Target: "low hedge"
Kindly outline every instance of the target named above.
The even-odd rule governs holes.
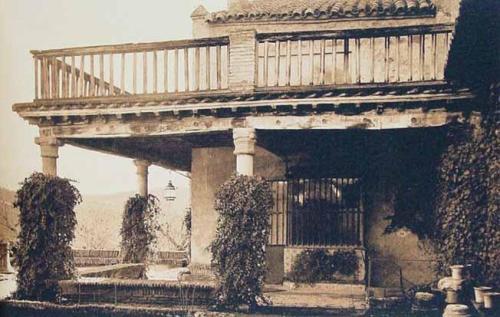
[[[0,301],[0,316],[17,317],[86,317],[90,316],[109,317],[180,317],[184,316],[189,317],[193,316],[216,317],[234,317],[234,314],[221,312],[212,312],[201,309],[186,309],[182,307],[167,308],[163,307],[149,307],[127,306],[103,305],[62,305],[45,302],[23,301],[17,301],[12,300],[8,301]]]

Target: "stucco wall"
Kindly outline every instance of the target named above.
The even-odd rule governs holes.
[[[396,232],[388,234],[383,233],[390,221],[385,218],[394,213],[394,188],[386,182],[382,180],[369,194],[367,200],[369,198],[366,222],[366,244],[372,254],[375,258],[372,263],[372,285],[376,286],[395,287],[399,287],[400,283],[399,276],[399,268],[401,268],[405,286],[409,285],[408,281],[414,284],[423,284],[431,282],[437,277],[434,268],[435,258],[429,249],[420,241],[416,235],[407,230],[402,229]]]
[[[233,147],[215,147],[213,148],[194,148],[192,152],[192,216],[191,259],[192,263],[196,265],[209,265],[211,256],[207,249],[215,235],[217,223],[217,214],[214,208],[214,198],[218,187],[231,177],[235,170],[236,165]],[[254,161],[255,175],[264,177],[268,179],[273,178],[283,177],[285,172],[285,165],[278,157],[257,145]]]

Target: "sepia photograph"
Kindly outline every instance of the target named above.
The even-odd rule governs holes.
[[[500,0],[0,0],[0,317],[267,317],[290,316],[388,317],[500,317]]]

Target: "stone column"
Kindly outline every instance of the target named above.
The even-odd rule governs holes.
[[[52,176],[57,176],[57,167],[58,151],[59,147],[63,145],[61,141],[55,138],[35,138],[35,143],[39,145],[41,153],[42,161],[42,170],[44,174]]]
[[[135,164],[137,168],[138,184],[138,192],[140,196],[146,197],[148,194],[148,169],[151,164],[149,161],[143,160],[134,160],[134,164]]]
[[[234,153],[236,156],[236,170],[237,174],[249,176],[254,176],[254,162],[255,148],[256,138],[255,129],[251,128],[238,128],[233,130],[233,136],[234,144],[235,148]]]

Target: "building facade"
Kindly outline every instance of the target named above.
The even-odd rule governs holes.
[[[132,158],[136,162],[141,194],[147,194],[147,171],[150,164],[190,172],[192,179],[192,269],[209,268],[211,258],[207,248],[215,234],[217,218],[213,205],[216,189],[234,173],[262,176],[270,181],[274,196],[268,249],[269,282],[281,282],[289,271],[297,254],[306,248],[354,249],[360,260],[355,280],[394,286],[404,281],[413,284],[429,282],[433,275],[433,254],[423,249],[417,235],[405,230],[385,234],[389,218],[395,211],[400,174],[417,174],[431,164],[431,157],[424,154],[438,147],[446,125],[461,120],[474,102],[474,95],[468,88],[454,85],[446,80],[445,71],[460,1],[432,0],[337,1],[233,0],[225,11],[209,12],[201,6],[193,12],[193,39],[188,40],[33,51],[35,66],[35,98],[32,102],[16,104],[13,108],[20,116],[39,127],[39,143],[45,174],[57,175],[58,148],[65,144]]]

